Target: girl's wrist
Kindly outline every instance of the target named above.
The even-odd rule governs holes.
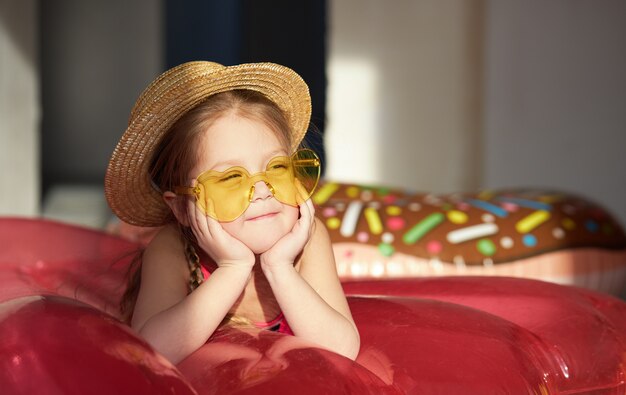
[[[254,265],[254,261],[250,262],[246,261],[232,260],[220,260],[217,264],[218,268],[215,270],[225,269],[221,271],[239,271],[245,273],[251,273],[253,269]]]
[[[285,273],[296,272],[293,262],[289,261],[281,262],[269,262],[261,256],[260,264],[263,272],[269,280],[269,276],[275,277],[280,276]]]

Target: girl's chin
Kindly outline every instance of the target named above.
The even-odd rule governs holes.
[[[249,240],[243,241],[246,245],[254,254],[259,255],[267,251],[273,247],[276,242],[281,238],[277,236],[275,237],[265,237],[261,240]]]
[[[248,247],[254,254],[259,255],[267,251],[275,245],[288,231],[283,232],[273,228],[273,231],[267,232],[261,232],[257,231],[253,232],[238,232],[231,229],[226,229],[227,233],[228,233]]]

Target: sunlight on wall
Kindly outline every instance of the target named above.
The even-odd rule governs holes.
[[[381,132],[377,99],[379,98],[377,73],[373,64],[364,59],[348,58],[334,58],[329,63],[328,68],[329,82],[327,94],[328,98],[328,122],[325,139],[328,165],[326,171],[326,178],[330,180],[364,183],[374,183],[378,181],[380,176],[380,151],[378,147],[381,140],[377,134]],[[355,95],[354,88],[358,86],[358,91]]]

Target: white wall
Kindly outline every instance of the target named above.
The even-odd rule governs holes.
[[[572,0],[534,1],[498,0],[489,2],[487,18],[486,53],[485,160],[484,175],[485,185],[489,187],[516,186],[536,186],[559,189],[584,195],[609,208],[626,226],[626,2],[619,0]]]
[[[391,1],[369,0],[336,0],[329,2],[329,45],[327,125],[325,140],[328,164],[325,174],[329,179],[413,188],[417,190],[441,192],[472,189],[479,187],[482,158],[480,133],[481,101],[481,55],[482,1],[452,0],[397,0]]]
[[[37,214],[39,209],[39,123],[40,119],[37,47],[37,24],[38,2],[34,0],[0,0],[0,215],[11,215],[32,216]]]

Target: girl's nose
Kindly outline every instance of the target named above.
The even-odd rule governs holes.
[[[273,196],[274,194],[274,190],[272,186],[269,182],[261,180],[257,182],[251,187],[249,199],[250,202],[257,200],[263,200]]]

